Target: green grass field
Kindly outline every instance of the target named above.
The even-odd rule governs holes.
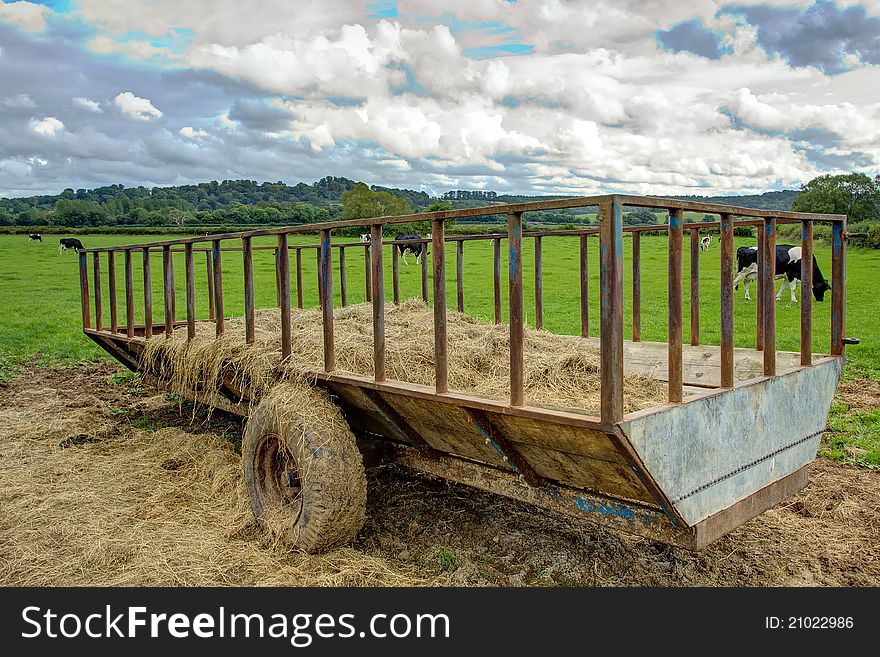
[[[0,236],[0,378],[10,376],[26,361],[49,365],[68,365],[109,357],[81,333],[77,256],[70,252],[58,255],[56,238],[47,238],[47,243],[28,243],[26,236]],[[880,379],[880,348],[875,339],[880,333],[880,314],[875,289],[876,272],[880,266],[880,251],[849,249],[847,264],[847,335],[860,338],[863,344],[847,348],[846,379]],[[543,238],[544,328],[555,333],[579,334],[578,239]],[[642,237],[642,340],[666,341],[666,238]],[[466,242],[464,266],[465,312],[489,320],[493,317],[492,258],[491,242]],[[700,255],[701,343],[717,344],[719,340],[719,248],[715,239],[709,251]],[[223,252],[225,310],[227,315],[243,315],[242,264],[241,253]],[[789,302],[787,289],[777,307],[778,349],[795,351],[799,349],[799,305]],[[275,306],[274,263],[272,251],[254,252],[256,306]],[[735,344],[744,347],[755,346],[755,301],[745,301],[741,289],[735,295]],[[363,248],[346,249],[349,304],[365,301]],[[599,335],[598,239],[590,238],[590,333]],[[814,352],[827,353],[830,348],[830,302],[814,303]],[[524,254],[526,321],[535,324],[533,240],[525,239]],[[856,418],[854,440],[864,441],[869,434],[869,461],[880,463],[876,416]],[[303,251],[304,304],[317,304],[315,251]],[[420,296],[420,268],[409,255],[410,266],[400,263],[401,298]],[[80,235],[86,247],[160,240],[161,236]],[[631,335],[631,250],[629,238],[624,240],[625,336]],[[163,319],[161,254],[151,258],[155,322]],[[204,254],[196,254],[197,314],[206,318],[206,267]],[[689,242],[684,240],[684,340],[689,341]],[[455,306],[455,246],[447,245],[447,293],[449,306]],[[134,261],[136,320],[143,321],[143,284],[139,254]],[[174,255],[178,314],[184,315],[183,253]],[[818,243],[814,250],[822,272],[830,279],[830,247]],[[105,255],[101,260],[104,284],[104,324],[110,325]],[[386,297],[391,302],[391,250],[385,247]],[[338,260],[334,272],[335,304],[340,304]],[[291,244],[315,244],[316,237],[291,237]],[[506,263],[503,263],[502,298],[506,315]],[[117,280],[122,289],[123,259],[117,256]],[[124,317],[124,293],[119,295],[120,322]],[[259,238],[253,244],[274,245],[272,238]],[[746,238],[737,238],[736,246],[754,243]],[[835,413],[846,413],[846,407],[836,403]],[[296,298],[295,278],[292,284],[293,304]]]

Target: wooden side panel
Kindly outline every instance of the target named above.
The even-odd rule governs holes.
[[[623,498],[654,504],[654,499],[605,434],[587,429],[569,427],[486,412],[486,418],[502,432],[516,452],[541,476],[549,479]],[[472,418],[455,406],[392,394],[384,393],[383,397],[412,428],[437,450],[485,463],[506,470],[512,469],[500,453],[475,426]],[[375,406],[363,392],[354,386],[332,383],[330,387],[356,431],[367,431],[398,440],[403,440],[389,424],[383,421]]]

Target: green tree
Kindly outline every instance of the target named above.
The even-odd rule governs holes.
[[[792,207],[793,211],[839,214],[846,214],[851,222],[880,220],[880,175],[872,179],[867,175],[860,172],[840,175],[825,175],[815,178],[804,185]]]
[[[343,207],[342,219],[354,219],[408,214],[413,212],[408,201],[383,191],[374,191],[362,183],[357,183],[352,190],[341,193],[341,199]]]
[[[623,217],[623,224],[627,226],[646,225],[652,225],[657,223],[656,215],[647,208],[641,208],[625,213]]]

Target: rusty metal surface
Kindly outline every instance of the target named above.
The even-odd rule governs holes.
[[[600,205],[600,313],[601,317],[600,338],[601,379],[600,402],[602,420],[610,424],[620,421],[623,416],[623,356],[622,237],[622,208],[618,202],[610,202]]]
[[[521,406],[524,402],[523,385],[524,381],[523,344],[524,327],[523,308],[522,236],[522,213],[510,213],[508,217],[508,263],[510,354],[510,404],[514,406]]]
[[[846,221],[835,222],[832,226],[832,278],[831,283],[832,287],[831,294],[831,354],[841,356],[844,352],[845,324],[846,274],[845,257]]]
[[[721,370],[720,385],[724,388],[732,388],[734,381],[734,298],[733,281],[734,273],[733,234],[732,217],[728,213],[721,216],[720,227],[721,237],[720,280],[720,358]]]
[[[446,307],[445,238],[445,229],[443,221],[433,221],[432,226],[432,235],[433,243],[432,247],[434,318],[435,391],[440,394],[448,392],[448,353]]]
[[[683,216],[681,210],[675,209],[670,212],[670,222],[668,232],[668,377],[668,398],[671,403],[680,403],[683,397],[682,358],[682,262]]]
[[[385,300],[382,239],[382,225],[371,226],[371,237],[373,246],[370,251],[372,259],[371,276],[372,290],[373,330],[374,356],[374,378],[378,381],[384,381],[386,377],[385,366],[386,347],[385,338],[385,317],[384,304]],[[395,255],[398,250],[392,247],[392,251]]]
[[[809,367],[812,363],[812,305],[813,299],[812,290],[813,278],[812,273],[813,251],[813,226],[811,222],[803,222],[802,226],[801,255],[801,302],[800,351],[801,355],[800,359],[801,365]]]
[[[762,245],[764,250],[763,281],[762,297],[763,301],[763,325],[762,329],[763,341],[763,371],[766,376],[773,376],[776,372],[776,310],[775,287],[776,247],[776,227],[775,218],[766,218],[763,229],[764,237]]]

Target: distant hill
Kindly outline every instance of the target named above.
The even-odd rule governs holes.
[[[355,186],[356,181],[341,177],[327,176],[312,184],[237,180],[213,181],[189,185],[147,188],[112,185],[91,189],[66,189],[60,194],[4,199],[0,197],[0,226],[57,226],[80,227],[139,226],[244,226],[302,224],[339,219],[341,212],[341,195]],[[455,209],[556,199],[566,197],[501,194],[488,190],[451,190],[435,198],[422,191],[374,186],[373,191],[384,191],[405,199],[418,212],[441,200],[451,204]],[[677,198],[766,209],[789,210],[799,192],[791,190],[744,196],[681,196]],[[528,220],[537,222],[585,224],[593,220],[594,208],[576,208],[564,211],[529,213]],[[492,222],[492,218],[473,218],[475,222]]]
[[[677,199],[729,205],[758,209],[789,211],[800,192],[796,190],[783,190],[754,195],[724,196],[673,196]]]

